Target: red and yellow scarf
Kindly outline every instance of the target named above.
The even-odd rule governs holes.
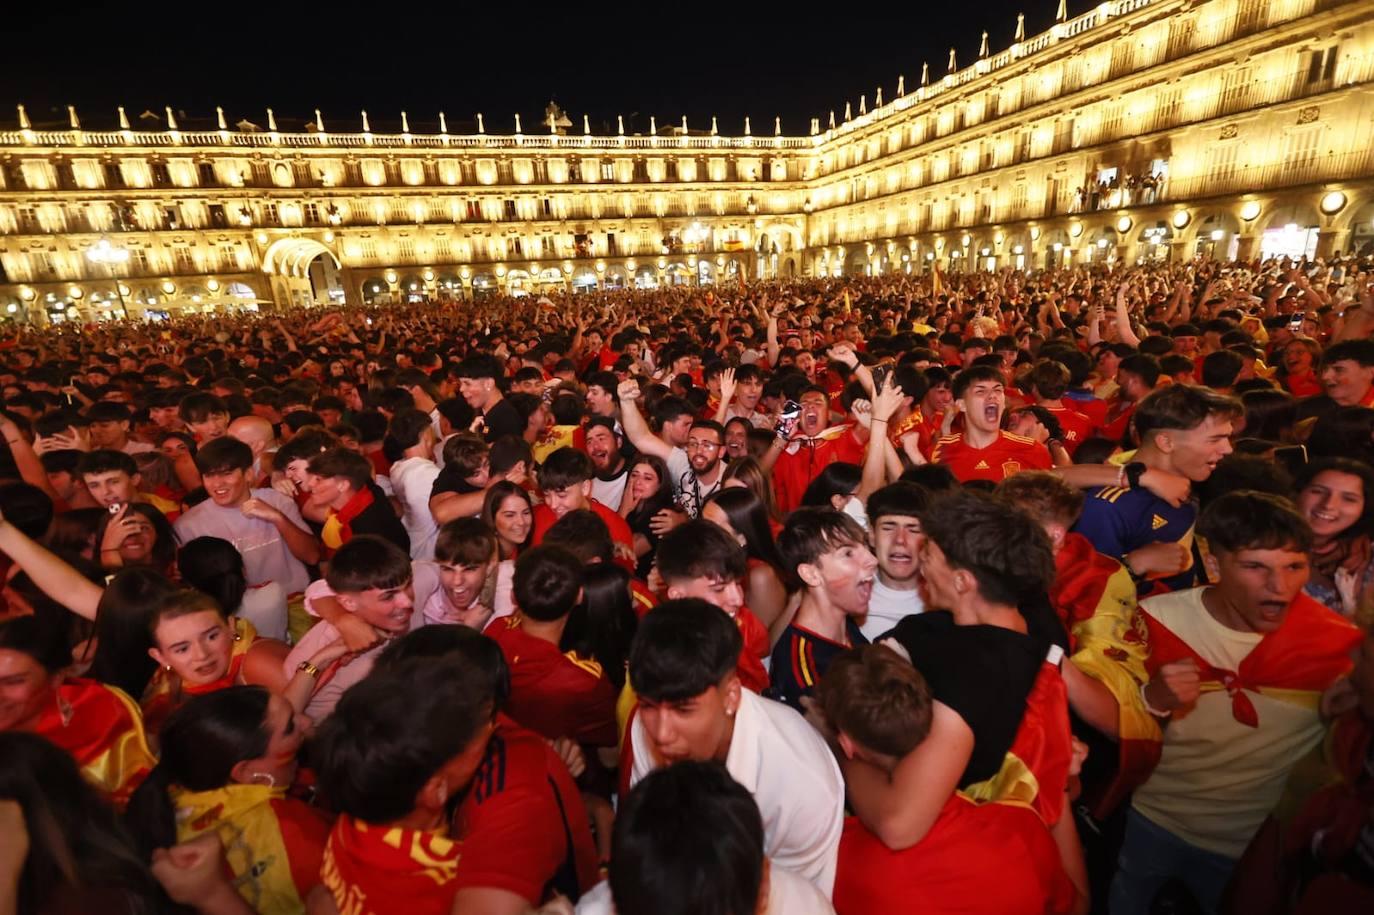
[[[374,503],[374,498],[370,486],[359,491],[341,508],[336,511],[331,509],[323,527],[321,538],[322,542],[332,553],[353,537],[351,522]]]
[[[439,831],[426,831],[368,824],[345,814],[338,819],[330,836],[321,871],[322,881],[330,891],[340,915],[387,915],[398,910],[398,903],[410,915],[448,915],[454,898],[462,845]]]

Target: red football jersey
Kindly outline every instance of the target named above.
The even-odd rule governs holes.
[[[537,907],[554,889],[574,899],[598,881],[598,858],[581,794],[563,762],[541,736],[524,728],[503,714],[498,717],[497,726],[472,784],[455,815],[452,833],[463,842],[462,864],[456,882],[458,888],[492,887],[509,890]]]
[[[1053,465],[1047,448],[1031,439],[999,430],[999,438],[986,448],[973,448],[966,443],[963,432],[939,440],[932,451],[931,462],[946,464],[961,483],[979,479],[998,482],[1023,470],[1049,470]]]
[[[518,723],[549,739],[564,737],[596,746],[615,746],[617,741],[615,706],[617,692],[596,661],[580,657],[574,652],[564,653],[553,643],[531,636],[524,630],[522,617],[518,614],[493,620],[484,633],[499,644],[510,670],[511,690],[506,707],[507,714]]]
[[[837,915],[866,915],[877,912],[959,912],[968,915],[1038,915],[1067,912],[1076,899],[1076,890],[1063,869],[1054,840],[1034,811],[1023,807],[994,803],[976,806],[958,794],[949,799],[925,839],[910,848],[892,852],[854,817],[846,818],[840,845],[833,901]]]
[[[1082,413],[1068,407],[1051,407],[1042,404],[1056,419],[1059,423],[1063,432],[1062,442],[1067,452],[1072,455],[1083,441],[1092,436],[1094,432],[1094,426],[1091,420]]]

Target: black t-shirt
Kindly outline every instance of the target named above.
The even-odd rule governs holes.
[[[485,412],[484,417],[486,442],[490,443],[505,435],[514,435],[518,437],[523,435],[528,424],[516,408],[503,398]]]
[[[431,499],[440,494],[452,492],[461,495],[480,491],[481,487],[468,483],[463,476],[460,469],[454,464],[446,464],[440,471],[432,485],[430,497]]]
[[[350,521],[349,526],[353,535],[368,534],[379,536],[392,542],[409,555],[410,543],[408,534],[403,524],[396,514],[385,493],[375,483],[368,483],[373,497],[372,503]]]
[[[948,611],[930,611],[904,618],[888,634],[906,649],[914,665],[926,680],[935,699],[957,712],[974,733],[975,743],[967,766],[958,784],[961,789],[997,774],[1014,740],[1025,712],[1026,701],[1049,649],[1049,642],[997,626],[981,625],[959,626]]]

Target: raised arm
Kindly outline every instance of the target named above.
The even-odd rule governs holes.
[[[8,521],[0,517],[0,551],[8,555],[45,594],[87,620],[94,620],[104,589],[89,580],[72,566],[29,537]]]
[[[639,409],[638,400],[641,395],[640,387],[635,379],[629,378],[619,384],[618,391],[621,409],[621,418],[625,431],[635,448],[644,453],[653,455],[667,461],[672,453],[673,448],[652,432]]]
[[[39,488],[52,499],[57,500],[59,496],[49,481],[39,457],[14,421],[0,412],[0,432],[4,437],[22,479],[26,482]]]

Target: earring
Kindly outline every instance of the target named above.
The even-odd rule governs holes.
[[[256,784],[261,779],[265,779],[269,788],[275,788],[275,779],[273,775],[269,773],[254,773],[251,777],[252,782]]]
[[[164,666],[164,671],[168,673],[172,672],[172,666],[169,664]]]

